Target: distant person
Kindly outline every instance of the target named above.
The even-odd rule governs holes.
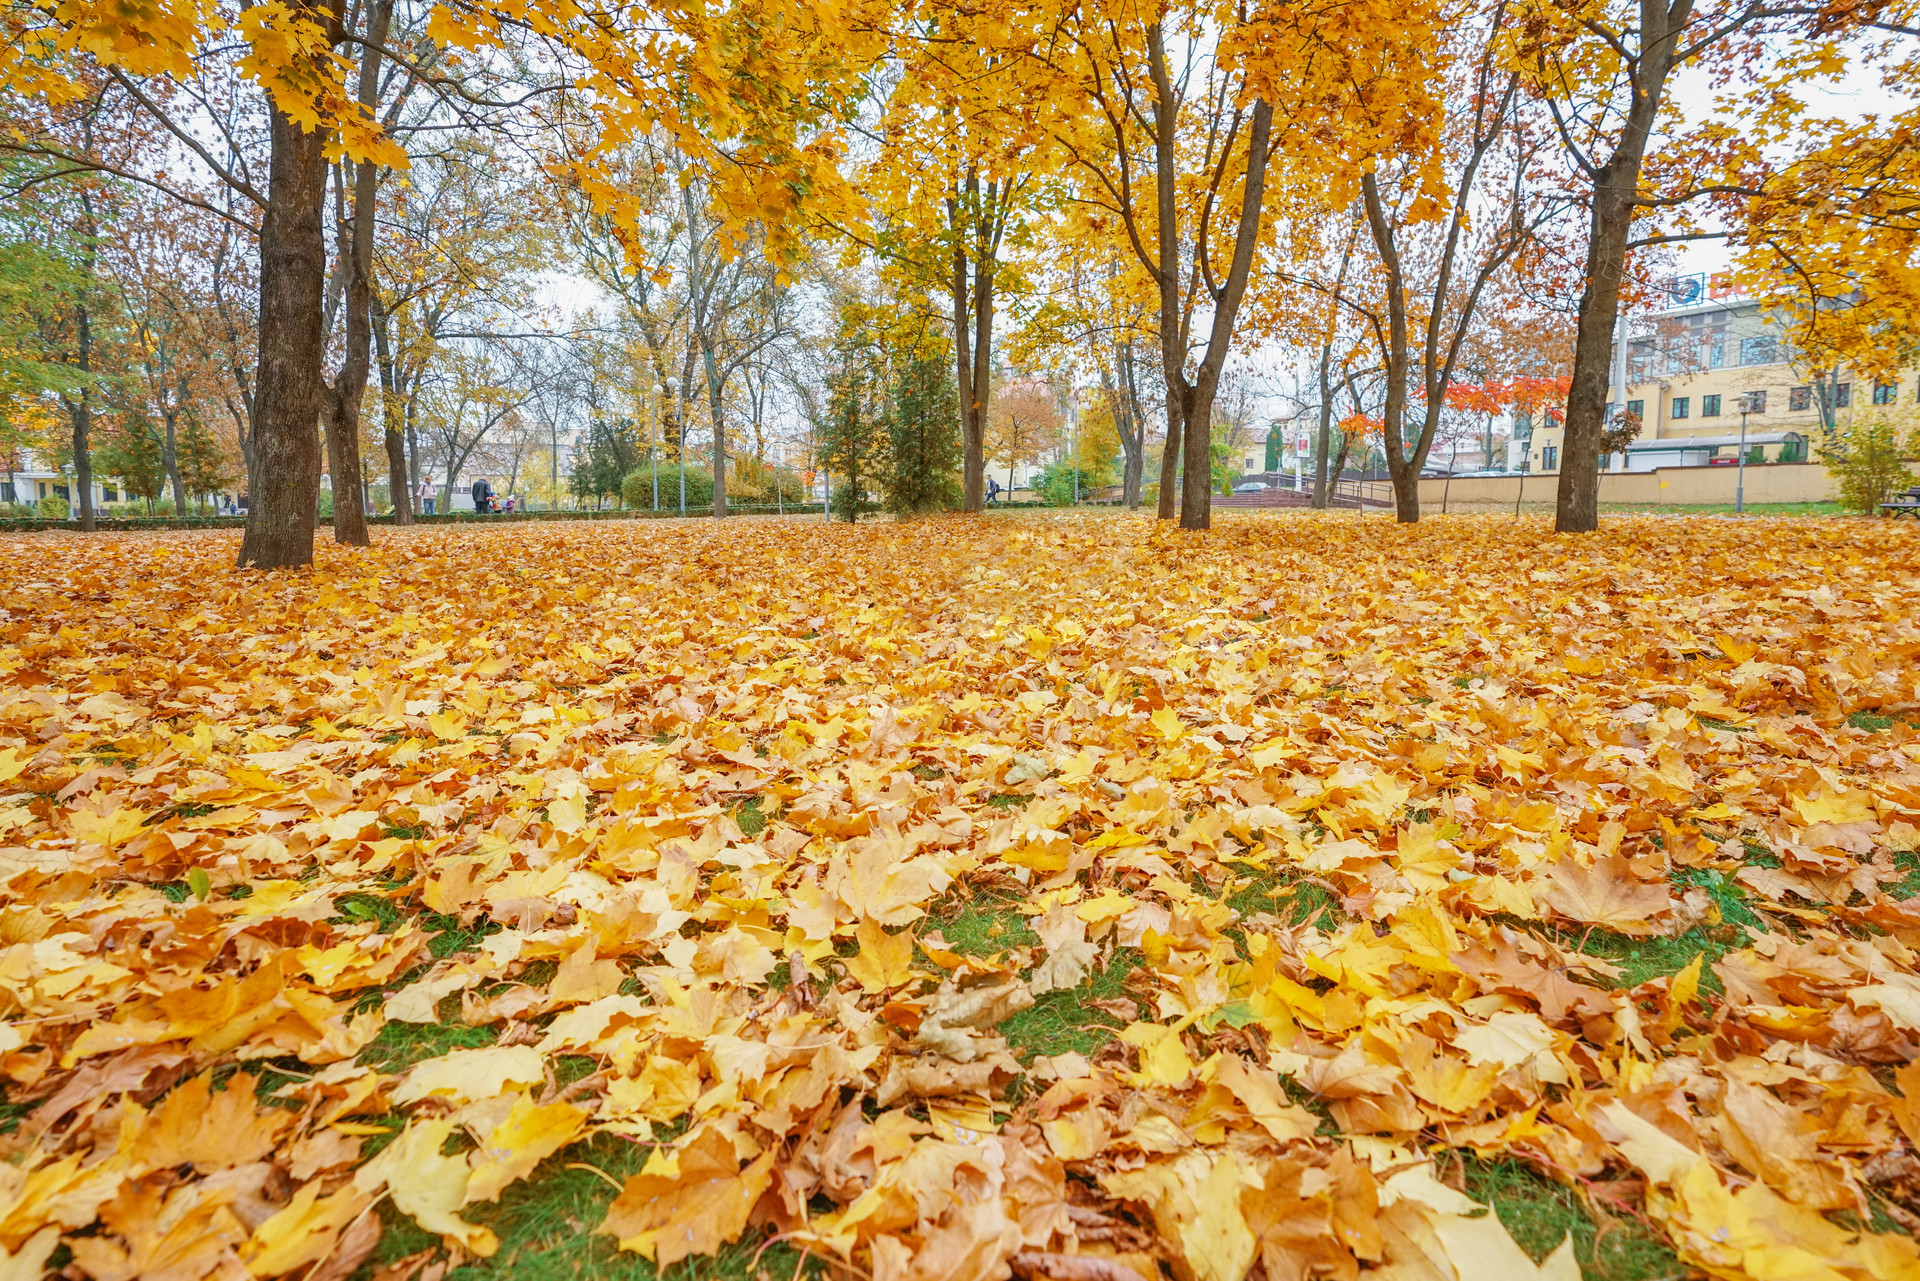
[[[418,487],[417,493],[419,509],[419,514],[434,514],[437,494],[437,487],[431,479],[422,479]]]
[[[989,477],[989,483],[987,499],[989,503],[996,502],[1001,491],[1001,487],[998,484],[997,479]]]
[[[508,495],[504,502],[504,512],[511,515],[515,510],[516,503],[515,499],[512,495]]]
[[[487,478],[481,477],[474,482],[471,489],[471,494],[475,513],[483,513],[490,510],[493,492]]]

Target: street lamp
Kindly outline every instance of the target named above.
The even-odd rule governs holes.
[[[675,424],[675,453],[679,482],[679,507],[682,518],[686,515],[686,488],[684,446],[684,405],[676,405]],[[670,377],[664,382],[670,405],[676,403],[679,385],[677,379]]]
[[[1744,509],[1744,470],[1747,458],[1747,448],[1746,443],[1748,415],[1752,407],[1752,395],[1743,393],[1738,398],[1741,421],[1739,452],[1737,465],[1736,514],[1742,514]]]
[[[649,460],[652,477],[652,510],[657,513],[659,504],[658,485],[658,466],[659,460],[657,440],[661,433],[666,413],[666,402],[664,398],[650,428]],[[669,395],[668,384],[662,383],[656,388],[663,398]]]

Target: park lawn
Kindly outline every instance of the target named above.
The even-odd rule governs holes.
[[[10,1000],[0,1034],[0,1268],[187,1275],[737,1277],[1170,1275],[1213,1281],[1391,1264],[1433,1275],[1570,1275],[1638,1281],[1802,1250],[1838,1277],[1896,1277],[1920,1268],[1920,1066],[1920,679],[1916,552],[1906,529],[1874,522],[1615,519],[1590,538],[1557,538],[1540,518],[1451,517],[1410,528],[1344,514],[1225,513],[1202,535],[1114,515],[834,525],[759,521],[377,531],[372,550],[323,549],[310,575],[235,573],[228,534],[0,538],[8,626],[0,736],[0,956]]]
[[[1732,516],[1736,514],[1732,503],[1718,504],[1639,504],[1602,502],[1599,510],[1606,515],[1665,516]],[[1754,517],[1843,517],[1861,518],[1857,514],[1847,512],[1836,502],[1811,502],[1807,503],[1748,503],[1742,515]],[[1448,514],[1493,515],[1513,515],[1513,503],[1468,503],[1454,501],[1448,504]],[[1543,486],[1540,500],[1524,499],[1521,515],[1553,515],[1554,509],[1550,486]],[[1438,504],[1435,505],[1432,514],[1438,514]]]

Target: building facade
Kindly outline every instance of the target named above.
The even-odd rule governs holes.
[[[1913,409],[1920,400],[1920,373],[1905,371],[1892,382],[1877,382],[1844,372],[1816,380],[1795,358],[1775,323],[1756,303],[1733,296],[1662,313],[1627,337],[1625,408],[1640,418],[1642,429],[1626,453],[1611,456],[1607,471],[1644,471],[1659,466],[1732,464],[1738,460],[1744,420],[1748,462],[1806,462],[1823,425],[1864,410]],[[1558,472],[1564,435],[1563,424],[1552,418],[1534,425],[1514,447],[1529,473]]]

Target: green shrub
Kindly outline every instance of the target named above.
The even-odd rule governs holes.
[[[1847,510],[1870,514],[1893,494],[1914,482],[1906,459],[1920,451],[1920,427],[1892,414],[1878,412],[1853,418],[1824,431],[1815,447],[1820,462],[1834,481],[1840,503]]]
[[[69,519],[71,512],[68,500],[55,495],[39,500],[36,514],[43,519],[64,520]]]
[[[624,505],[631,509],[652,509],[654,505],[654,484],[655,466],[644,466],[629,472],[622,481],[621,494]],[[686,468],[684,472],[686,489],[686,504],[688,508],[711,506],[713,489],[711,473],[703,468]],[[676,466],[658,466],[658,505],[661,510],[679,510],[682,468]]]

